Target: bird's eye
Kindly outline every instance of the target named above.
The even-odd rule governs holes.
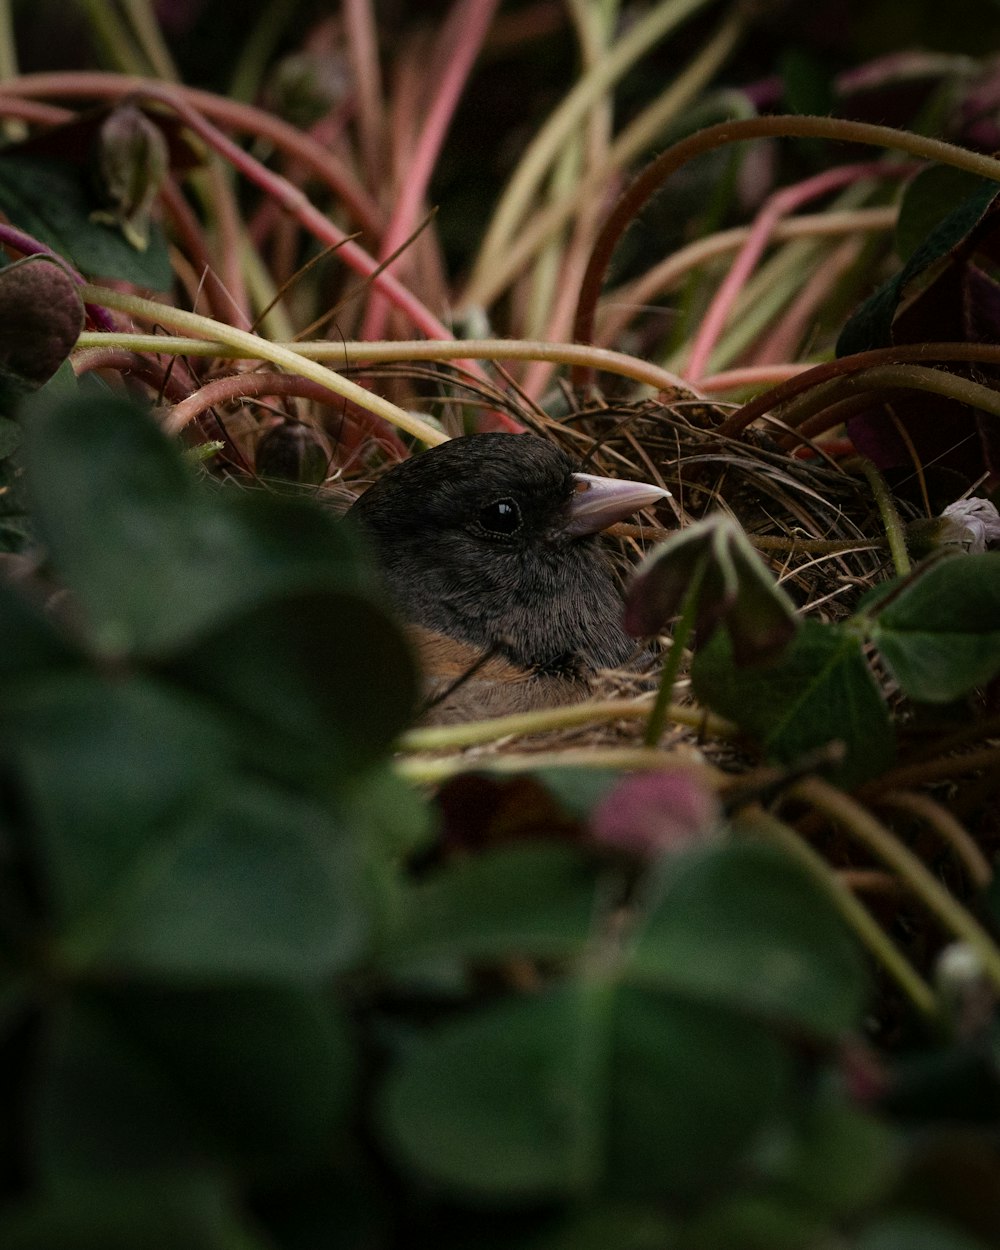
[[[494,501],[481,509],[478,515],[479,526],[491,536],[504,537],[512,535],[520,528],[521,522],[520,510],[516,502],[509,498],[503,498]]]

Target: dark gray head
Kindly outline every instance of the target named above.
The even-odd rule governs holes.
[[[622,630],[620,590],[596,532],[663,497],[668,492],[642,483],[618,481],[579,473],[570,457],[546,440],[528,435],[484,434],[455,439],[407,460],[380,478],[349,511],[373,541],[388,589],[404,619],[503,655],[522,666],[549,669],[608,667],[624,663],[636,645]]]

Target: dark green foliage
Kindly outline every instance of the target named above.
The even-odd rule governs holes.
[[[85,167],[62,160],[7,152],[0,155],[0,204],[11,221],[41,243],[46,244],[88,277],[122,278],[155,290],[168,289],[173,275],[165,239],[158,223],[149,223],[149,243],[145,250],[137,249],[118,228],[94,217],[105,205],[94,192]]]
[[[228,493],[199,478],[143,411],[106,395],[44,390],[21,410],[33,524],[45,541],[45,580],[0,584],[0,815],[4,831],[0,1060],[7,1111],[0,1134],[0,1244],[27,1250],[194,1246],[214,1250],[440,1244],[439,1220],[486,1244],[506,1245],[496,1219],[517,1217],[537,1250],[605,1244],[721,1250],[733,1245],[807,1248],[855,1227],[861,1211],[886,1200],[900,1180],[900,1135],[850,1096],[836,1069],[836,1041],[859,1025],[867,987],[858,952],[821,890],[783,852],[724,837],[641,864],[609,850],[544,836],[452,857],[435,847],[433,811],[385,765],[414,700],[414,675],[402,637],[384,612],[351,532],[306,500]],[[955,558],[872,610],[880,646],[903,648],[912,612],[932,623],[933,605],[974,560]],[[564,839],[615,781],[605,772],[581,787],[565,770],[533,780],[533,805]],[[839,665],[859,665],[861,632],[805,627],[792,645],[826,653],[822,691],[788,673],[788,704],[832,703]],[[863,1236],[890,1246],[900,1224],[883,1221]],[[986,671],[960,655],[961,685]],[[722,632],[699,660],[704,677]],[[531,968],[525,993],[515,969]]]

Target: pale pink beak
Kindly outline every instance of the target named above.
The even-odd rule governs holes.
[[[568,521],[564,531],[574,537],[597,533],[640,510],[654,504],[670,495],[668,490],[643,482],[615,479],[583,473],[574,473],[575,492],[568,506]]]

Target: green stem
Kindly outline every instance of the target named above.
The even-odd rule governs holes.
[[[910,572],[911,566],[907,550],[904,527],[886,482],[874,464],[866,459],[862,461],[861,467],[872,489],[885,529],[890,552],[897,575],[901,577],[905,576]]]
[[[316,362],[330,360],[345,365],[409,361],[445,361],[458,359],[543,361],[569,365],[584,364],[592,369],[628,378],[657,390],[684,389],[684,382],[672,372],[628,354],[586,345],[515,339],[452,340],[452,339],[365,342],[320,340],[268,345],[293,350],[298,359]],[[226,343],[233,357],[261,358],[259,348],[266,340],[247,335],[239,341],[223,338],[224,325],[199,316],[197,333],[205,335],[203,339],[123,333],[83,332],[78,339],[79,347],[118,346],[128,350],[208,356],[218,355],[219,343]],[[136,306],[144,305],[137,315],[180,327],[180,320],[168,306],[135,299]],[[103,301],[92,294],[86,296],[88,302],[99,304]],[[93,293],[105,293],[105,288],[87,288]],[[126,306],[108,303],[109,308]]]
[[[431,446],[446,441],[447,436],[414,414],[406,411],[330,369],[307,359],[297,351],[220,322],[163,304],[99,286],[86,284],[79,289],[85,303],[123,311],[141,319],[163,324],[224,345],[239,354],[267,361],[312,380]],[[117,345],[118,335],[103,335],[98,338],[109,345]]]
[[[672,644],[663,666],[657,696],[646,727],[644,743],[648,748],[658,745],[665,726],[674,686],[688,640],[695,626],[702,582],[707,568],[707,559],[703,558],[696,567],[682,602],[680,617],[673,631]]]
[[[796,784],[789,792],[791,798],[806,802],[826,815],[893,869],[899,877],[938,920],[946,931],[975,949],[986,976],[1000,990],[1000,949],[988,933],[949,892],[917,856],[905,846],[858,802],[833,786],[816,778],[808,778]]]
[[[123,73],[146,77],[150,68],[129,33],[114,5],[105,0],[83,0],[92,32],[104,55]]]
[[[581,286],[573,337],[580,342],[592,342],[596,305],[618,239],[656,190],[679,168],[693,157],[731,143],[759,138],[800,137],[859,143],[903,152],[922,160],[936,161],[994,180],[1000,180],[1000,160],[938,140],[890,127],[827,117],[779,115],[719,123],[688,137],[669,148],[647,166],[629,186],[609,216],[597,238]],[[573,383],[580,386],[590,383],[585,370],[577,370]]]
[[[768,813],[758,809],[741,813],[737,823],[779,845],[798,861],[821,887],[850,928],[891,977],[917,1010],[929,1020],[939,1017],[939,1007],[933,990],[903,955],[894,943],[850,890],[837,877],[824,859],[791,828]]]
[[[483,278],[503,257],[527,216],[535,193],[560,153],[578,132],[581,121],[613,84],[620,80],[640,58],[686,18],[706,6],[706,0],[665,0],[654,7],[632,26],[591,70],[583,75],[538,132],[524,154],[516,171],[501,198],[480,250],[469,288],[478,289]]]
[[[149,0],[121,0],[127,13],[137,40],[154,72],[159,77],[168,81],[176,81],[179,77],[151,4]]]

